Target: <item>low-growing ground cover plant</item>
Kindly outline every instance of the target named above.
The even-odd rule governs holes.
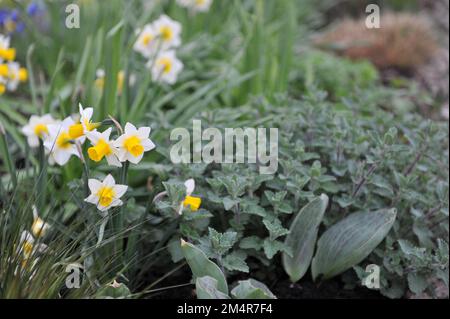
[[[322,13],[308,1],[173,1],[149,2],[136,0],[127,2],[111,1],[108,5],[94,0],[81,5],[80,29],[58,29],[62,5],[50,1],[40,5],[40,17],[47,20],[46,29],[34,28],[36,21],[26,16],[32,3],[17,8],[25,27],[20,33],[2,35],[5,89],[13,79],[25,82],[13,92],[6,89],[0,101],[0,298],[140,298],[165,297],[219,299],[270,299],[302,296],[303,286],[314,291],[331,290],[322,297],[339,297],[333,286],[355,298],[359,293],[380,297],[441,297],[448,293],[448,122],[429,120],[416,112],[417,104],[430,99],[405,78],[384,82],[375,66],[368,61],[353,61],[310,48],[306,35],[318,25],[310,21],[305,12],[319,21]],[[225,135],[228,128],[243,134],[244,154],[215,154],[226,149],[226,140],[209,149],[205,140],[200,148],[216,155],[216,161],[195,160],[196,142],[188,142],[187,161],[175,162],[172,157],[178,129],[193,135],[198,122],[205,137],[211,128]],[[277,130],[276,138],[258,139],[257,147],[266,151],[252,155],[248,128]],[[17,47],[18,58],[25,67],[11,80],[12,47]],[[275,171],[261,170],[267,163],[263,157],[276,154]],[[237,151],[239,142],[236,136],[230,148]]]

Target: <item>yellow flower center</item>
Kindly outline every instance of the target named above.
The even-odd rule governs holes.
[[[96,195],[98,196],[99,200],[99,204],[104,207],[106,207],[110,205],[114,199],[115,197],[115,193],[113,188],[112,187],[102,186],[98,191]]]
[[[0,84],[0,95],[4,94],[4,93],[6,90],[6,88],[4,84]]]
[[[171,59],[167,58],[162,58],[158,60],[158,66],[159,64],[162,68],[162,72],[165,73],[169,73],[171,71],[172,67],[172,63]]]
[[[142,42],[144,46],[148,46],[151,42],[153,40],[153,36],[150,34],[145,34],[142,38]]]
[[[14,48],[11,48],[7,49],[0,49],[0,56],[4,58],[5,60],[12,61],[15,59],[16,55],[16,50]]]
[[[101,139],[100,139],[96,146],[88,148],[88,152],[89,158],[96,162],[97,162],[101,161],[104,156],[108,156],[112,153],[111,149],[109,145],[105,140]]]
[[[131,136],[124,140],[123,147],[130,153],[134,156],[136,157],[140,155],[144,152],[144,149],[141,143],[141,140],[136,136]]]
[[[186,196],[183,202],[183,206],[186,207],[188,207],[189,206],[192,211],[197,211],[199,208],[201,204],[201,198],[197,197],[190,196]]]
[[[56,144],[59,148],[66,149],[70,147],[71,145],[72,138],[69,134],[65,132],[61,132],[58,136],[56,140]]]
[[[86,119],[83,121],[84,125],[88,131],[91,131],[97,128],[102,124],[100,123],[92,123],[90,122]]]
[[[199,6],[204,4],[205,2],[205,0],[197,0],[195,1],[196,5],[198,5]]]
[[[119,71],[117,77],[117,88],[118,94],[121,94],[123,89],[124,79],[125,79],[125,75],[124,71]]]
[[[164,26],[160,28],[160,32],[161,36],[164,41],[170,41],[172,39],[173,35],[172,29],[168,26]]]
[[[72,139],[76,139],[84,135],[84,128],[82,124],[80,123],[76,123],[78,124],[74,124],[69,127],[69,134],[71,138]]]
[[[40,237],[45,235],[46,229],[44,221],[41,218],[37,217],[36,220],[35,218],[31,227],[32,232],[35,237]]]
[[[7,77],[9,73],[8,65],[6,64],[0,64],[0,76],[2,76]]]
[[[43,124],[38,124],[34,127],[34,131],[35,135],[41,138],[45,135],[43,134],[48,134],[48,130],[47,125]]]
[[[24,254],[25,258],[29,258],[31,255],[33,251],[33,245],[32,243],[28,241],[24,241],[22,248],[23,250],[23,256]]]
[[[19,81],[23,82],[27,81],[28,77],[28,74],[26,69],[24,68],[20,68],[19,71],[18,75],[19,79]]]

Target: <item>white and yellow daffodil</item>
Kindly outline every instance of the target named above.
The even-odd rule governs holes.
[[[152,76],[153,81],[167,83],[172,85],[176,83],[178,75],[183,69],[183,64],[176,56],[175,51],[169,50],[170,51],[161,52],[155,59],[155,61],[150,61],[147,63],[147,67],[151,68]]]
[[[149,127],[142,127],[138,129],[131,123],[126,123],[125,128],[124,134],[119,137],[114,143],[115,147],[119,148],[118,157],[121,162],[129,161],[134,164],[139,163],[143,157],[144,153],[151,150],[155,148],[155,144],[149,139],[151,128]]]
[[[201,198],[199,197],[192,196],[193,191],[194,193],[195,187],[195,181],[194,179],[190,179],[184,182],[184,184],[186,188],[186,195],[183,201],[180,205],[178,212],[179,215],[182,215],[184,206],[185,207],[189,207],[191,211],[197,211],[199,208],[201,204]]]
[[[16,55],[16,51],[14,48],[10,48],[10,37],[6,36],[0,34],[0,63],[6,60],[7,61],[12,61],[15,59]]]
[[[98,69],[96,72],[96,76],[95,85],[99,90],[103,90],[105,83],[105,71],[102,69]],[[125,72],[122,70],[120,70],[117,75],[117,94],[121,95],[123,90],[125,78]],[[129,77],[129,84],[132,85],[135,83],[135,77],[132,73]]]
[[[46,223],[43,219],[39,217],[37,210],[37,209],[34,205],[32,209],[33,211],[33,223],[31,227],[31,230],[33,234],[36,238],[44,237],[50,227],[50,224]]]
[[[180,23],[171,19],[171,18],[166,15],[161,15],[158,19],[153,22],[152,26],[157,35],[157,48],[162,51],[168,50],[168,49],[180,46],[181,42],[181,32],[182,28]]]
[[[59,124],[53,124],[47,126],[48,131],[48,135],[44,141],[45,148],[49,151],[50,155],[49,159],[51,163],[55,162],[59,165],[65,165],[69,160],[72,155],[78,156],[79,158],[80,155],[75,144],[75,140],[71,136],[69,132],[70,127],[74,125],[75,123],[71,117],[67,117],[64,121]]]
[[[109,174],[102,182],[98,180],[94,179],[88,179],[88,185],[91,193],[92,194],[85,199],[86,202],[93,204],[102,212],[106,211],[111,208],[123,205],[123,201],[119,199],[126,193],[128,186],[124,185],[116,185],[114,178]]]
[[[47,245],[40,243],[36,244],[35,239],[30,232],[24,230],[21,234],[20,240],[20,244],[18,248],[18,252],[21,253],[25,262],[35,255],[37,253],[42,253],[46,251],[48,247]]]
[[[20,82],[24,82],[27,81],[28,75],[27,70],[19,66],[21,65],[17,62],[10,62],[6,65],[8,66],[7,83],[7,89],[10,91],[15,91],[17,88]]]
[[[149,58],[153,56],[158,48],[158,33],[152,24],[146,24],[140,32],[136,41],[134,44],[133,49],[137,52],[141,53],[144,57]]]
[[[177,0],[177,3],[181,6],[189,9],[193,11],[194,12],[205,12],[209,10],[212,3],[212,0]]]
[[[194,12],[205,12],[209,11],[210,8],[212,3],[212,0],[192,0],[192,7],[191,7]]]
[[[59,123],[49,114],[45,115],[41,116],[32,115],[29,120],[29,121],[22,129],[22,131],[27,138],[28,143],[30,147],[34,148],[39,146],[39,141],[40,139],[44,140],[48,135],[49,131],[48,130],[48,125],[55,124]]]
[[[93,108],[89,107],[89,108],[84,109],[80,103],[79,106],[79,115],[80,117],[78,122],[72,124],[69,128],[69,133],[70,137],[74,140],[78,140],[82,145],[85,140],[85,136],[86,132],[89,132],[94,130],[100,126],[100,123],[92,123],[91,121],[93,114]]]
[[[112,128],[108,128],[107,130],[101,133],[95,130],[91,132],[86,132],[87,137],[93,146],[88,149],[88,155],[90,159],[96,162],[99,162],[105,157],[109,165],[114,166],[121,167],[122,165],[118,158],[119,149],[114,145],[114,141],[110,141],[110,137]]]

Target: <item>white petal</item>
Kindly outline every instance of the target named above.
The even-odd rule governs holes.
[[[189,180],[185,181],[186,192],[188,196],[192,194],[194,192],[195,188],[195,180],[193,179],[187,179]]]
[[[110,155],[106,156],[107,163],[112,166],[121,167],[122,167],[122,165],[120,161],[119,160],[116,155]]]
[[[92,194],[90,195],[85,199],[83,200],[86,202],[91,203],[95,205],[97,205],[99,201],[99,200],[98,196]]]
[[[146,140],[142,140],[141,143],[144,149],[144,151],[149,151],[155,148],[155,144],[149,139],[144,139]]]
[[[89,179],[88,182],[88,186],[91,192],[91,193],[96,194],[98,191],[102,186],[102,182],[96,179]]]
[[[128,157],[127,155],[128,161],[129,161],[134,164],[137,164],[142,160],[144,153],[143,153],[136,157],[129,153],[127,153]]]
[[[127,190],[128,188],[128,186],[126,185],[116,185],[113,187],[115,194],[115,196],[117,199],[123,196]]]
[[[128,135],[135,135],[137,134],[137,130],[135,126],[132,124],[128,122],[127,122],[125,126],[125,134]]]
[[[115,185],[115,181],[112,175],[110,174],[108,174],[103,181],[103,185],[106,186],[111,187]]]
[[[138,129],[138,133],[137,135],[142,139],[148,138],[150,134],[151,130],[151,128],[149,127],[142,127]]]

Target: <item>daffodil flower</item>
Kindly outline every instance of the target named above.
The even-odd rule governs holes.
[[[105,82],[105,71],[102,69],[98,69],[96,72],[96,76],[95,85],[99,90],[103,90]],[[118,72],[117,77],[117,92],[120,96],[122,94],[125,78],[125,72],[122,70]],[[135,77],[132,73],[129,77],[129,84],[132,85],[135,83]]]
[[[31,227],[31,230],[34,236],[37,238],[45,236],[46,233],[50,227],[51,226],[38,216],[37,208],[33,205],[33,223]]]
[[[53,124],[47,126],[48,132],[48,137],[44,141],[44,145],[46,149],[50,152],[50,159],[51,163],[54,162],[61,166],[66,164],[69,160],[72,155],[78,156],[79,158],[80,155],[74,142],[75,142],[69,132],[70,127],[75,124],[71,117],[67,117],[61,124]]]
[[[6,60],[7,61],[12,61],[15,59],[16,55],[16,51],[14,48],[10,48],[10,38],[6,36],[4,36],[0,34],[0,63]]]
[[[19,63],[15,62],[9,62],[8,65],[8,74],[7,89],[10,91],[15,91],[17,88],[20,82],[24,82],[27,80],[28,76],[27,70],[24,68],[20,67]]]
[[[194,179],[190,179],[184,182],[184,184],[186,188],[186,195],[183,201],[180,205],[178,212],[179,215],[182,215],[183,209],[185,207],[189,207],[191,211],[197,211],[199,208],[201,204],[201,198],[197,197],[191,196],[195,189],[195,181]]]
[[[72,124],[69,128],[69,134],[71,138],[75,140],[79,140],[81,144],[84,143],[84,140],[86,132],[89,132],[94,130],[100,126],[100,123],[91,123],[91,119],[93,115],[93,108],[88,108],[84,109],[80,103],[79,106],[79,110],[80,118],[78,123]]]
[[[178,75],[183,69],[183,64],[176,56],[175,51],[171,50],[162,52],[156,57],[155,61],[150,61],[147,63],[147,67],[151,68],[152,76],[153,81],[164,82],[172,85],[176,83]]]
[[[37,253],[42,253],[46,251],[48,247],[47,245],[41,243],[37,244],[35,243],[35,239],[32,235],[32,234],[27,231],[23,231],[21,234],[20,240],[20,244],[18,248],[18,252],[22,254],[23,258],[22,266],[26,265],[26,262]]]
[[[59,123],[49,114],[45,115],[41,116],[32,115],[29,120],[29,121],[22,129],[23,134],[27,137],[28,144],[33,148],[38,147],[40,139],[44,140],[48,136],[49,132],[48,129],[48,125],[55,124]]]
[[[94,179],[88,179],[88,185],[91,193],[92,194],[85,199],[86,202],[93,204],[102,212],[104,212],[111,208],[123,205],[123,201],[119,199],[126,193],[128,186],[124,185],[116,185],[114,178],[109,174],[102,182],[98,180]]]
[[[141,53],[144,57],[149,58],[155,53],[158,48],[157,41],[158,34],[153,25],[151,24],[146,24],[143,28],[139,34],[137,39],[132,48],[137,52]]]
[[[87,132],[86,135],[88,139],[89,139],[93,146],[88,149],[88,155],[90,159],[96,162],[99,162],[105,157],[109,165],[114,166],[121,167],[122,165],[117,156],[118,156],[119,151],[115,145],[114,146],[114,141],[110,141],[110,135],[113,128],[109,128],[102,133],[97,131]]]
[[[119,148],[118,157],[121,162],[129,161],[134,164],[139,163],[143,157],[144,153],[151,150],[155,148],[154,143],[149,139],[149,135],[151,130],[150,127],[142,127],[138,129],[130,123],[126,123],[125,128],[124,134],[119,137],[114,143],[115,147]]]
[[[177,3],[181,6],[189,9],[193,11],[194,12],[205,12],[209,10],[212,3],[212,0],[177,0]]]
[[[162,51],[164,51],[174,47],[178,47],[181,43],[181,24],[178,22],[173,20],[166,15],[161,15],[158,19],[153,22],[152,26],[154,30],[157,34],[158,40],[158,48]]]

